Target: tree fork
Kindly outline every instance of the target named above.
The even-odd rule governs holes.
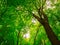
[[[43,26],[45,28],[46,33],[50,41],[51,41],[52,45],[60,45],[60,41],[57,39],[57,37],[52,30],[48,22],[48,19],[47,16],[42,12],[41,15],[43,15],[44,16],[44,19],[42,18],[42,16],[41,17],[40,19],[38,16],[35,15],[34,13],[33,15]],[[41,18],[42,18],[42,19]]]

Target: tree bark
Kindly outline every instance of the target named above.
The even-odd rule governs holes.
[[[52,44],[53,45],[60,45],[60,42],[57,37],[54,33],[50,26],[49,25],[47,16],[42,12],[40,18],[34,14],[33,15],[44,27],[47,35]],[[44,18],[42,18],[43,15]]]
[[[43,25],[47,34],[48,37],[52,44],[53,45],[60,45],[60,41],[58,40],[56,35],[54,33],[49,25],[50,24],[45,23],[47,24]]]

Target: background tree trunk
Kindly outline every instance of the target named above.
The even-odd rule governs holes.
[[[20,35],[19,37],[20,33],[20,30],[17,35],[17,45],[19,44],[19,39]]]

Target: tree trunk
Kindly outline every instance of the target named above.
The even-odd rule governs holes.
[[[39,31],[40,25],[39,25],[36,32],[34,39],[34,41],[33,45],[35,45],[37,36]]]
[[[49,25],[49,24],[46,23],[44,26],[46,32],[48,37],[52,44],[53,45],[60,45],[60,41],[58,40],[56,35],[54,33]]]
[[[39,31],[38,29],[34,38],[34,42],[33,45],[35,45],[37,36]]]
[[[19,36],[20,38],[19,34],[20,36],[20,32],[19,30],[17,37],[17,45],[18,45],[19,41]]]
[[[41,10],[44,10],[39,8],[38,15],[39,13],[40,17],[36,16],[33,12],[33,15],[44,27],[48,37],[52,44],[53,45],[60,45],[60,42],[57,37],[54,33],[50,26],[49,27],[48,18],[44,12]]]

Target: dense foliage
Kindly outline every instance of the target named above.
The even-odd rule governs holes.
[[[41,7],[41,0],[0,0],[0,45],[51,45],[51,42],[49,40],[49,38],[48,38],[44,28],[37,20],[37,19],[34,18],[31,12],[32,12],[38,16],[37,11],[37,7],[38,9],[40,5]],[[49,0],[50,1],[50,2],[51,3],[47,2],[48,0],[46,2],[48,3],[48,5],[45,3],[45,0],[43,0],[44,7],[44,11],[46,14],[48,18],[49,24],[54,32],[55,34],[58,38],[60,41],[60,0],[56,1],[58,0]]]

